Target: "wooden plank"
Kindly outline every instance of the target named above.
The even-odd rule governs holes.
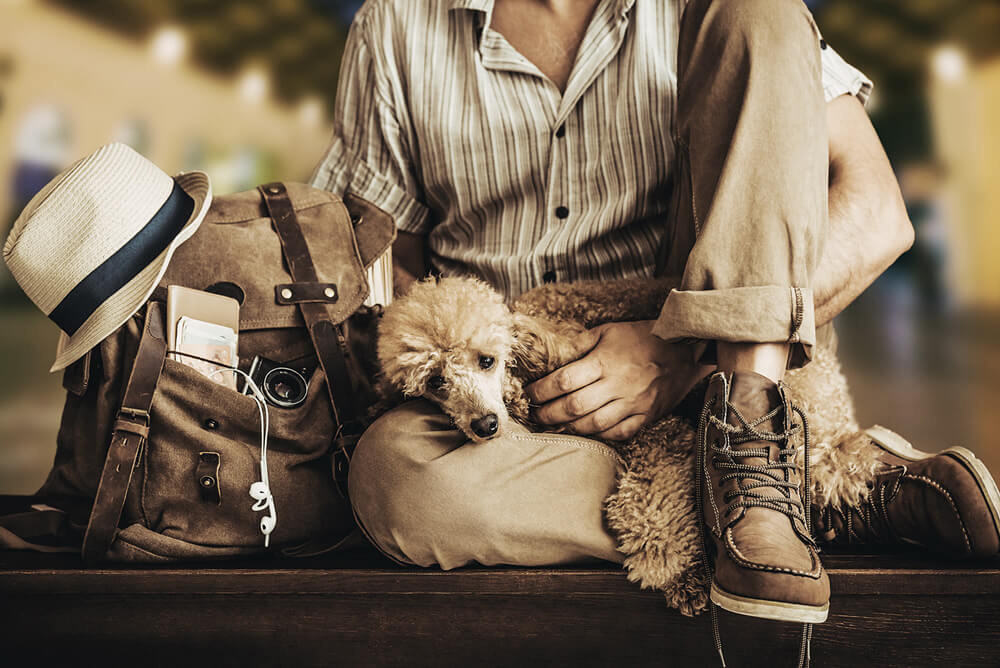
[[[33,555],[22,553],[14,564],[0,557],[0,592],[15,594],[98,594],[110,590],[139,595],[176,594],[235,594],[258,595],[282,594],[363,595],[394,594],[509,595],[568,595],[613,596],[648,595],[626,580],[621,570],[614,566],[563,568],[467,568],[449,572],[432,569],[404,568],[389,564],[373,553],[356,554],[341,562],[337,555],[302,562],[276,561],[267,569],[262,561],[177,567],[124,566],[83,570],[77,557],[70,555]],[[942,594],[978,596],[1000,594],[1000,561],[950,562],[903,555],[824,555],[834,596],[853,595],[928,596]]]
[[[6,599],[2,619],[4,652],[32,652],[41,665],[134,665],[138,656],[144,665],[162,665],[531,666],[705,666],[717,663],[707,616],[690,619],[668,610],[658,597],[454,595],[306,595],[236,596],[161,595],[137,597],[109,592],[90,596],[33,595]],[[813,665],[957,666],[998,664],[997,641],[1000,636],[1000,600],[996,597],[848,597],[837,598],[831,620],[815,629]],[[794,666],[799,626],[722,614],[722,634],[731,666]]]
[[[251,560],[183,565],[121,565],[84,570],[78,556],[0,552],[0,665],[83,666],[387,666],[547,666],[718,666],[708,615],[690,619],[668,609],[661,596],[628,583],[619,567],[610,564],[560,568],[465,568],[450,572],[400,567],[368,550],[304,560]],[[812,666],[1000,666],[1000,560],[949,562],[919,552],[823,553],[833,589],[830,621],[815,628]],[[801,626],[720,613],[722,635],[729,666],[793,666],[797,660]]]

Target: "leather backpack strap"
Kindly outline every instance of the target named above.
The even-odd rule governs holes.
[[[147,305],[146,316],[136,356],[126,384],[121,404],[113,429],[109,448],[83,542],[82,553],[84,560],[89,563],[99,561],[105,557],[115,537],[138,454],[148,436],[150,421],[149,412],[165,359],[166,347],[163,304],[151,300]]]
[[[347,423],[353,421],[357,415],[357,403],[344,350],[348,346],[342,327],[331,322],[323,303],[304,301],[296,303],[304,319],[318,358],[324,372],[338,431]],[[319,280],[306,241],[299,224],[297,216],[284,184],[280,183],[270,183],[259,187],[279,238],[292,280],[301,284],[318,284]]]

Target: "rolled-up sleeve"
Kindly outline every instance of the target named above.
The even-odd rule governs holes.
[[[823,42],[823,48],[821,49],[822,83],[827,102],[839,96],[847,94],[857,96],[864,105],[868,100],[873,88],[873,82],[859,70],[848,63],[830,46]]]
[[[313,175],[311,185],[339,194],[352,193],[375,204],[392,216],[398,228],[406,232],[425,234],[429,227],[429,212],[422,200],[422,191],[413,173],[413,165],[406,134],[401,128],[392,101],[392,85],[370,48],[372,27],[371,13],[360,14],[351,27],[343,55],[335,106],[333,135],[330,146]]]

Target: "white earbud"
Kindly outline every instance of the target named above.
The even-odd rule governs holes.
[[[247,385],[252,391],[252,397],[258,406],[261,426],[261,441],[260,462],[261,480],[253,483],[249,489],[249,495],[256,501],[251,508],[254,512],[267,511],[267,515],[263,516],[260,521],[260,530],[264,538],[264,546],[268,549],[270,536],[277,524],[277,517],[274,499],[269,486],[269,482],[267,458],[267,444],[269,432],[269,414],[267,405],[263,394],[247,373],[235,368],[223,368],[212,372],[209,377],[229,371],[244,377]]]

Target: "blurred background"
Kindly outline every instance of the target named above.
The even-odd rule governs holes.
[[[869,111],[897,173],[916,232],[916,245],[837,320],[842,356],[863,424],[879,423],[903,433],[920,448],[935,451],[956,443],[972,448],[1000,475],[1000,186],[1000,35],[1000,4],[995,0],[810,0],[809,4],[828,43],[876,82]],[[216,193],[236,192],[273,179],[305,181],[326,147],[342,49],[348,26],[361,0],[160,0],[0,0],[0,239],[30,197],[65,166],[111,140],[126,142],[171,173],[198,168],[210,173]],[[4,267],[0,270],[0,494],[31,493],[40,485],[51,465],[62,400],[60,376],[47,374],[59,333],[23,296]]]

